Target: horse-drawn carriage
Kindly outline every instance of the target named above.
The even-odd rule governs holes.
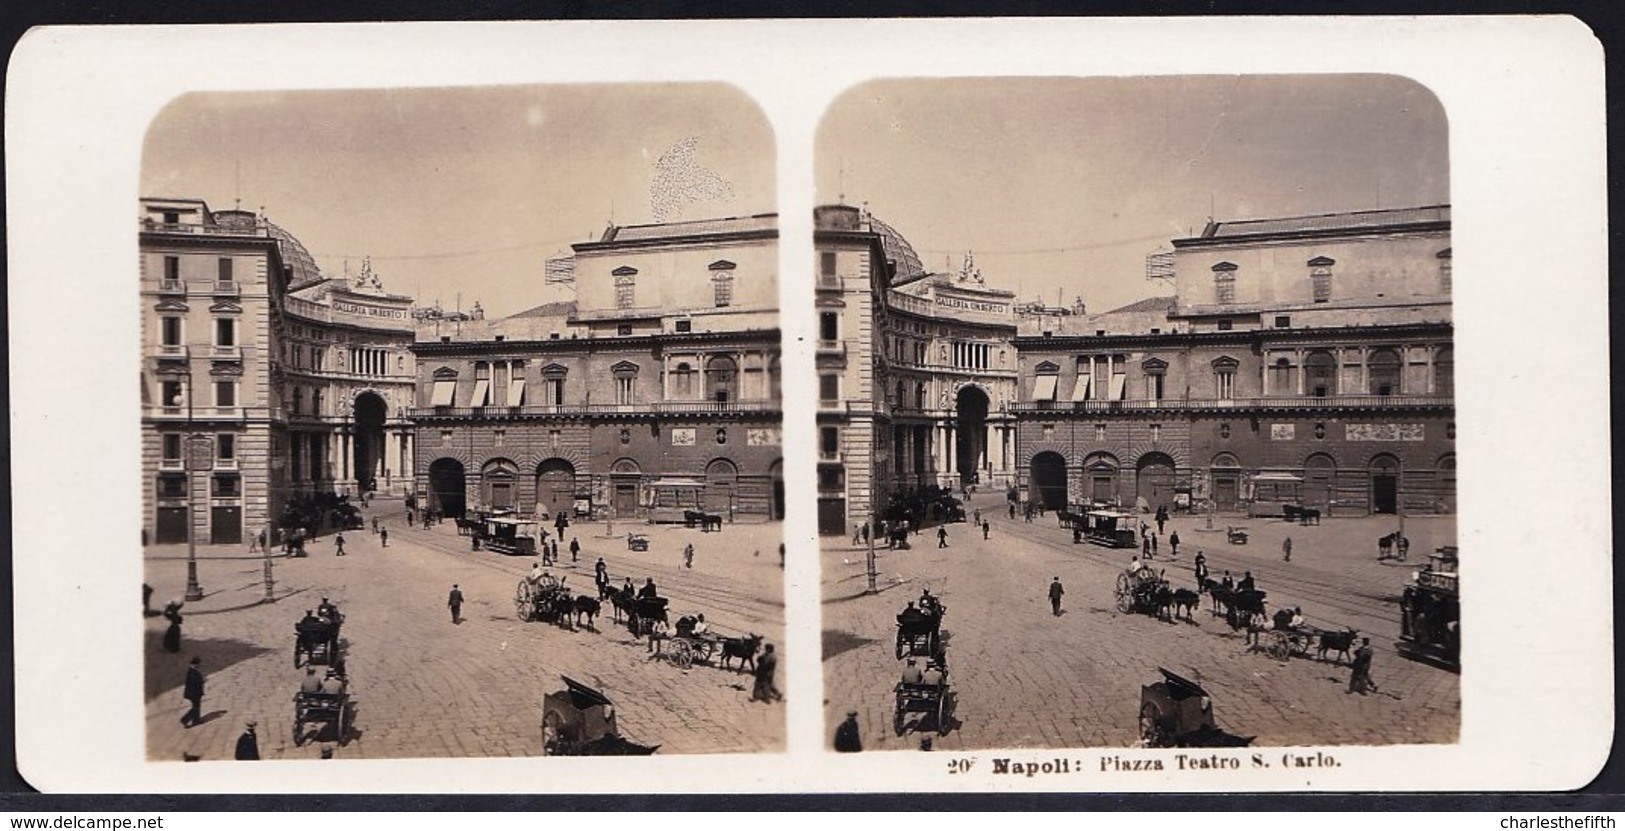
[[[293,738],[295,746],[300,746],[308,737],[321,737],[327,728],[331,726],[333,740],[342,745],[347,742],[353,701],[341,676],[338,691],[297,692],[294,697]]]
[[[1436,661],[1452,668],[1459,667],[1460,634],[1459,613],[1459,568],[1458,549],[1454,546],[1439,548],[1430,558],[1430,564],[1414,573],[1412,582],[1405,588],[1401,601],[1401,632],[1398,650],[1404,655]]]
[[[1249,537],[1249,533],[1245,526],[1227,526],[1226,531],[1226,540],[1228,544],[1235,545],[1244,545],[1248,543]]]
[[[1118,575],[1115,591],[1116,605],[1119,612],[1126,614],[1137,612],[1156,615],[1171,603],[1171,592],[1168,581],[1157,571],[1149,566],[1142,565],[1136,570],[1125,570]]]
[[[293,653],[293,661],[296,668],[301,666],[301,657],[309,664],[333,665],[338,661],[340,646],[339,636],[343,617],[336,608],[330,608],[329,614],[319,617],[309,615],[295,624],[295,641]]]
[[[520,579],[516,587],[515,602],[517,617],[524,622],[543,620],[561,624],[570,623],[574,610],[574,597],[566,585],[550,574],[543,573],[534,583],[529,577]]]
[[[897,632],[895,646],[895,654],[898,659],[912,656],[934,658],[943,655],[941,624],[946,608],[934,602],[928,608],[917,608],[912,604],[896,617]]]
[[[653,754],[659,747],[642,745],[626,739],[619,734],[614,705],[601,691],[562,675],[567,689],[548,693],[544,698],[542,723],[543,751],[545,755],[564,756],[644,756]]]
[[[1359,631],[1352,629],[1328,630],[1300,623],[1294,625],[1287,621],[1293,611],[1284,609],[1276,613],[1273,627],[1267,634],[1264,649],[1269,656],[1283,662],[1295,656],[1307,658],[1313,649],[1320,660],[1325,660],[1326,656],[1334,652],[1348,659]]]
[[[628,550],[636,552],[645,552],[649,550],[650,541],[648,535],[639,533],[628,533],[627,538],[627,544]]]
[[[894,689],[894,732],[900,736],[905,732],[911,713],[922,714],[915,726],[920,728],[928,719],[939,735],[945,735],[949,731],[952,708],[952,698],[946,670],[933,665],[928,669],[929,679],[917,683],[899,682]]]
[[[627,610],[627,625],[634,636],[640,637],[654,632],[656,627],[668,624],[668,614],[669,598],[655,596],[633,598]]]
[[[1164,679],[1142,688],[1138,727],[1141,738],[1149,747],[1212,747],[1245,746],[1251,743],[1251,738],[1232,736],[1219,728],[1214,717],[1211,697],[1200,685],[1166,669],[1158,667]]]

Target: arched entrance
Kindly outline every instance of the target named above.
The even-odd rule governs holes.
[[[1440,457],[1436,464],[1436,474],[1438,482],[1438,499],[1435,508],[1438,513],[1454,513],[1456,502],[1456,454],[1448,453]]]
[[[1336,472],[1336,461],[1330,456],[1323,453],[1316,453],[1307,458],[1304,465],[1304,481],[1302,497],[1307,503],[1323,505],[1330,508],[1334,495]]]
[[[376,481],[384,472],[385,425],[388,409],[383,397],[374,392],[364,392],[357,395],[353,403],[354,464],[355,480],[359,488],[364,491],[376,489]]]
[[[1368,386],[1367,394],[1382,396],[1396,395],[1401,391],[1401,377],[1403,364],[1398,354],[1392,349],[1379,349],[1369,354],[1367,361]]]
[[[1088,499],[1094,502],[1109,503],[1116,503],[1118,499],[1118,476],[1120,465],[1116,457],[1107,453],[1094,453],[1085,457],[1083,465]]]
[[[623,458],[616,461],[611,468],[611,504],[616,517],[636,517],[639,504],[639,488],[641,480],[641,468],[635,460],[628,458]]]
[[[1142,455],[1137,463],[1136,488],[1136,496],[1152,508],[1172,505],[1175,482],[1175,463],[1172,457],[1162,452],[1149,452]]]
[[[737,487],[738,473],[737,465],[727,459],[715,459],[707,465],[705,473],[706,486],[704,496],[704,504],[706,512],[722,515],[731,519],[731,512]]]
[[[1216,455],[1210,464],[1210,476],[1212,483],[1212,499],[1216,507],[1223,509],[1233,509],[1238,502],[1240,494],[1240,482],[1241,472],[1239,462],[1233,454],[1227,452]]]
[[[770,476],[772,483],[772,518],[776,520],[783,520],[786,515],[786,503],[783,473],[783,459],[774,461],[770,468]]]
[[[450,458],[439,458],[430,465],[428,473],[428,509],[449,517],[462,517],[465,513],[465,467],[460,461]]]
[[[1371,512],[1377,514],[1397,514],[1398,504],[1398,494],[1401,471],[1398,460],[1391,455],[1381,454],[1372,459],[1368,471],[1370,486],[1370,498]]]
[[[567,516],[573,511],[576,487],[576,473],[574,467],[569,461],[558,458],[549,458],[539,464],[537,474],[537,503],[550,517]]]
[[[974,484],[980,481],[980,470],[986,450],[986,422],[990,403],[987,395],[979,387],[968,385],[961,388],[956,397],[955,445],[955,461],[962,485]]]
[[[1045,451],[1035,455],[1031,462],[1031,476],[1033,500],[1051,510],[1064,510],[1067,506],[1067,467],[1065,458],[1057,452]]]
[[[519,473],[518,465],[508,459],[494,459],[487,462],[482,468],[481,473],[482,493],[485,503],[493,509],[510,510],[516,508],[516,489]]]

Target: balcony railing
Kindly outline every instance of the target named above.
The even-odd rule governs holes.
[[[817,346],[817,351],[820,356],[845,356],[846,352],[846,345],[844,341],[838,340],[819,340]]]
[[[161,279],[159,282],[159,292],[169,294],[185,294],[187,289],[185,281],[177,279]]]
[[[412,418],[520,418],[544,416],[568,416],[634,414],[700,414],[763,413],[778,412],[782,406],[780,402],[771,400],[749,401],[667,401],[621,404],[582,404],[464,407],[416,407],[409,410]]]
[[[210,347],[210,354],[213,359],[241,360],[242,354],[241,347],[234,345],[217,345]]]
[[[179,344],[160,344],[154,347],[153,354],[160,358],[173,359],[183,359],[187,357],[187,349],[185,345]]]
[[[216,295],[233,296],[239,296],[241,292],[240,283],[234,281],[217,281],[213,283],[212,293]]]
[[[253,228],[246,228],[230,226],[195,224],[167,223],[160,222],[147,217],[139,219],[141,230],[155,232],[219,236],[258,237],[269,236],[268,231],[264,224],[257,222]]]
[[[1337,408],[1369,409],[1374,408],[1446,407],[1454,405],[1453,395],[1340,395],[1336,396],[1321,396],[1259,397],[1228,399],[1145,399],[1071,401],[1036,401],[1018,402],[1011,405],[1013,412],[1094,412],[1174,410],[1271,409],[1302,410]]]
[[[184,461],[179,458],[168,459],[169,458],[159,460],[159,471],[180,471],[184,470]]]

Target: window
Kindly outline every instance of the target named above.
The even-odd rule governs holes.
[[[1456,425],[1453,421],[1446,424],[1446,433],[1447,439],[1454,440],[1456,437]]]
[[[441,445],[451,445],[453,438],[453,430],[441,430],[440,433]]]
[[[556,407],[565,404],[565,383],[567,375],[567,370],[564,366],[557,364],[551,364],[542,370],[543,379],[542,383],[543,395],[543,404]]]
[[[621,405],[629,405],[634,403],[635,375],[616,374],[616,404]]]
[[[215,392],[215,405],[221,407],[235,407],[237,402],[236,391],[237,385],[235,381],[222,380],[214,382]]]
[[[617,336],[631,336],[633,333],[633,326],[630,324],[619,324],[617,327]]]
[[[840,491],[844,489],[844,468],[837,466],[820,466],[818,474],[819,478],[819,491]]]
[[[1220,331],[1229,331],[1233,329],[1233,321],[1230,319],[1222,319],[1217,322],[1217,329]]]
[[[1304,377],[1306,389],[1312,397],[1324,397],[1337,394],[1336,384],[1337,366],[1336,360],[1329,352],[1317,351],[1309,355],[1304,362]]]
[[[820,450],[821,458],[831,460],[839,458],[840,438],[839,427],[820,427]]]
[[[1290,359],[1282,356],[1276,360],[1269,370],[1270,376],[1270,392],[1275,395],[1287,395],[1294,394],[1295,390],[1293,386],[1292,367]]]
[[[679,320],[675,322],[675,331],[679,333],[690,333],[692,330],[692,320]]]
[[[1368,394],[1382,396],[1394,395],[1400,392],[1402,364],[1397,352],[1387,349],[1381,349],[1371,353],[1367,358]]]
[[[180,220],[179,212],[175,211],[165,211],[163,214],[163,222],[168,225],[174,225],[179,224]]]
[[[1217,304],[1224,305],[1233,304],[1235,300],[1235,284],[1238,267],[1234,263],[1222,262],[1213,266],[1215,286],[1215,300]]]
[[[833,252],[820,252],[820,285],[839,287],[839,280],[837,272],[837,254]]]
[[[710,359],[706,367],[706,382],[709,400],[724,403],[738,399],[737,366],[731,358],[720,356]]]
[[[1332,284],[1332,272],[1331,267],[1336,263],[1333,259],[1325,257],[1317,257],[1308,261],[1307,265],[1311,269],[1312,297],[1314,303],[1326,303],[1330,299]]]
[[[820,317],[820,340],[826,343],[837,341],[839,337],[839,314],[834,312],[821,312]]]
[[[1227,356],[1216,359],[1212,362],[1215,380],[1215,393],[1217,398],[1221,400],[1233,400],[1235,396],[1235,377],[1239,362]]]
[[[431,404],[434,407],[452,407],[456,384],[454,379],[437,379],[434,382]]]
[[[173,433],[162,435],[162,460],[167,461],[178,461],[182,459],[182,435]]]
[[[1277,315],[1274,319],[1274,328],[1290,328],[1290,316],[1284,315]]]
[[[1106,438],[1106,424],[1095,424],[1095,441],[1100,442],[1104,442]]]
[[[157,494],[159,498],[170,499],[186,498],[187,494],[187,476],[178,474],[171,475],[159,475],[157,482]]]
[[[614,272],[616,309],[632,309],[635,302],[636,270],[623,267]]]
[[[820,378],[820,401],[824,403],[834,403],[839,401],[840,376],[836,374],[822,374]]]
[[[1164,380],[1164,375],[1160,373],[1146,375],[1147,397],[1149,401],[1156,402],[1162,400],[1163,396]]]
[[[167,346],[182,346],[182,318],[174,316],[166,316],[161,319],[161,344]]]
[[[167,380],[160,383],[160,400],[162,405],[166,407],[180,407],[186,404],[183,382],[177,380]]]
[[[680,362],[676,367],[673,373],[675,392],[676,397],[683,400],[691,399],[694,394],[693,388],[694,372],[692,365],[686,362]]]
[[[1054,440],[1055,425],[1051,423],[1046,423],[1041,425],[1041,431],[1043,440],[1047,442]]]
[[[1434,394],[1445,396],[1453,395],[1453,349],[1446,347],[1438,351],[1434,358]]]
[[[312,410],[312,414],[319,416],[323,415],[322,402],[322,391],[319,389],[314,389],[311,394]]]
[[[300,414],[303,409],[303,387],[294,387],[291,398],[292,402],[291,410],[293,414]]]
[[[215,320],[216,326],[216,346],[231,347],[236,345],[236,320],[229,318],[220,318]]]
[[[712,276],[715,307],[726,307],[731,305],[733,297],[733,271],[715,271]]]
[[[1151,424],[1149,427],[1151,439],[1153,443],[1160,441],[1160,436],[1161,424]]]
[[[163,279],[170,281],[175,281],[180,279],[179,270],[179,258],[174,256],[166,256],[164,259],[164,275]]]
[[[235,474],[220,474],[213,477],[213,496],[219,498],[233,498],[241,496],[241,478]]]
[[[494,447],[503,447],[505,443],[505,430],[497,429],[492,432]]]
[[[1439,260],[1439,269],[1438,276],[1440,293],[1449,294],[1453,291],[1452,268],[1452,249],[1447,248],[1435,255]]]
[[[224,461],[230,461],[235,460],[235,435],[231,434],[219,434],[216,438],[216,459]]]
[[[1317,422],[1314,427],[1313,432],[1315,439],[1324,439],[1326,434],[1326,425],[1322,422]]]
[[[229,258],[220,258],[218,261],[218,281],[222,283],[233,283],[233,260]]]
[[[1227,421],[1219,424],[1219,434],[1222,439],[1228,439],[1231,434],[1231,426]]]

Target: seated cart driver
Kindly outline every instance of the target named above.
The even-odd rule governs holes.
[[[321,692],[325,694],[342,695],[347,691],[347,681],[336,668],[329,668],[321,685]]]
[[[323,597],[316,610],[317,617],[327,621],[338,621],[341,617],[336,606],[331,603],[327,597]]]
[[[922,624],[928,619],[927,615],[915,606],[911,600],[907,606],[897,617],[898,623],[905,625]]]
[[[710,633],[710,628],[703,613],[698,615],[693,628],[693,634],[697,636],[702,636]]]
[[[542,564],[538,561],[530,572],[526,578],[529,583],[533,585],[537,585],[547,573],[543,568]]]
[[[1293,610],[1284,608],[1277,611],[1272,617],[1273,628],[1277,631],[1286,631],[1294,628],[1292,623],[1293,617]]]
[[[921,670],[917,665],[916,659],[911,657],[907,659],[906,664],[901,675],[901,683],[905,685],[917,685],[923,683],[923,674]]]
[[[313,610],[307,610],[303,618],[296,623],[296,632],[300,646],[308,650],[318,641],[325,639],[329,626],[315,615]]]
[[[652,599],[658,597],[657,589],[652,577],[646,578],[646,582],[642,588],[638,590],[638,599]]]
[[[933,686],[942,687],[946,682],[946,669],[940,665],[935,661],[930,661],[922,675],[922,683]]]
[[[935,617],[941,615],[941,605],[939,600],[931,594],[929,588],[922,588],[922,594],[918,604],[920,609],[925,615]]]
[[[1292,610],[1289,624],[1291,628],[1296,629],[1302,628],[1306,622],[1302,612],[1301,607],[1296,607]]]

